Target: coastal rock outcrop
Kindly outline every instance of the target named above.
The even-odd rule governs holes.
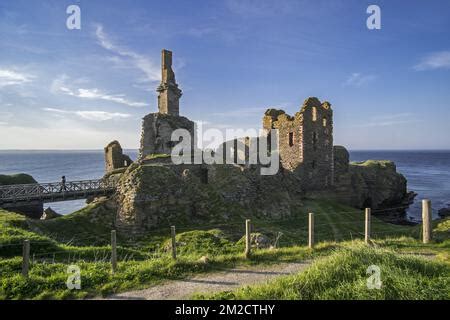
[[[60,217],[62,215],[53,210],[51,207],[49,207],[45,209],[44,212],[41,217],[40,220],[48,220]]]
[[[447,206],[449,207],[439,209],[438,211],[438,215],[442,218],[450,217],[450,206]]]
[[[20,213],[34,219],[40,219],[43,213],[43,201],[36,201],[32,204],[24,205],[17,205],[13,206],[9,205],[7,209],[10,211]],[[24,173],[18,173],[20,174],[8,175],[0,175],[0,186],[5,185],[30,184],[38,183],[32,176]],[[0,207],[1,205],[1,199],[0,201]]]
[[[338,200],[354,207],[362,208],[369,207],[378,209],[398,206],[407,196],[407,181],[404,176],[396,171],[396,167],[394,162],[386,160],[369,160],[362,162],[353,162],[349,163],[349,158],[347,150],[341,146],[334,146],[334,153],[335,180],[334,191],[334,195]]]

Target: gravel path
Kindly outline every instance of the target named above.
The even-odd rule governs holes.
[[[309,266],[310,262],[306,261],[301,263],[286,263],[263,267],[259,266],[243,267],[228,270],[221,272],[204,274],[192,278],[167,282],[163,284],[154,286],[147,289],[126,292],[110,296],[106,299],[119,300],[163,300],[188,299],[195,293],[210,293],[228,290],[232,290],[242,286],[258,283],[263,283],[276,277],[286,275],[297,273]]]

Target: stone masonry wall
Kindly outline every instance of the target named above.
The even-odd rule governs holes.
[[[312,97],[305,100],[300,111],[293,116],[289,116],[283,110],[268,109],[263,119],[263,126],[266,131],[273,129],[278,129],[280,161],[283,169],[295,172],[302,177],[302,184],[311,189],[319,189],[328,188],[333,185],[334,178],[333,147],[333,125],[331,105],[327,102],[322,103],[316,98]]]
[[[191,142],[194,143],[193,139],[195,130],[195,126],[194,122],[185,117],[159,113],[151,113],[146,116],[143,119],[140,148],[139,159],[142,160],[148,155],[155,154],[171,154],[172,148],[176,143],[171,141],[172,132],[177,129],[185,129],[191,133]]]
[[[306,99],[300,112],[303,116],[303,179],[311,189],[324,189],[328,188],[332,185],[334,180],[333,175],[333,122],[331,105],[327,102],[322,103],[315,97]]]
[[[111,142],[104,148],[105,162],[105,169],[107,173],[112,171],[116,169],[127,167],[133,162],[129,156],[124,154],[119,142],[115,140]]]

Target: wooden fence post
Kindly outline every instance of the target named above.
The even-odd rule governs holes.
[[[176,249],[176,231],[175,226],[171,226],[171,230],[172,246],[172,258],[175,259],[176,259],[177,254]]]
[[[423,233],[423,243],[428,243],[431,241],[432,237],[432,229],[431,225],[432,219],[431,212],[431,201],[427,199],[423,199],[425,200],[422,200],[422,213]]]
[[[314,246],[314,213],[309,213],[309,237],[308,245],[311,250]]]
[[[368,244],[369,244],[371,231],[371,210],[370,208],[366,208],[365,211],[365,243]]]
[[[116,230],[112,230],[111,233],[111,249],[112,249],[111,253],[111,257],[112,273],[115,273],[117,269],[117,249],[116,234]]]
[[[24,240],[23,243],[23,253],[22,270],[22,274],[24,277],[28,277],[29,269],[30,248],[30,241],[28,240]]]
[[[251,221],[250,219],[246,219],[246,239],[245,244],[246,242],[245,254],[245,258],[249,258],[251,254]]]

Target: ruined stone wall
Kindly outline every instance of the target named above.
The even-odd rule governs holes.
[[[185,129],[190,132],[192,147],[194,144],[194,139],[195,125],[193,121],[191,121],[185,117],[159,113],[151,113],[143,118],[140,147],[139,158],[141,161],[147,156],[153,154],[171,154],[172,149],[176,142],[171,141],[172,132],[177,129]]]
[[[333,185],[334,180],[333,145],[333,125],[331,105],[327,102],[321,103],[317,98],[311,97],[305,100],[300,111],[293,116],[290,116],[281,110],[271,109],[267,110],[263,119],[263,127],[267,132],[271,129],[278,129],[280,161],[283,169],[294,172],[302,177],[302,184],[310,189],[320,189],[327,188]]]
[[[116,169],[127,167],[133,162],[129,156],[124,154],[119,142],[115,140],[111,142],[104,148],[105,162],[105,169],[107,173],[112,171]]]
[[[272,219],[287,218],[293,213],[292,207],[301,204],[301,190],[297,187],[298,181],[294,175],[286,176],[279,174],[271,176],[260,176],[260,170],[256,167],[246,168],[234,165],[190,165],[184,164],[178,165],[145,161],[127,169],[119,181],[116,196],[118,207],[116,223],[120,231],[129,231],[147,229],[174,224],[214,223],[220,221],[224,222],[235,217],[244,217],[255,216]]]
[[[303,118],[302,114],[298,113],[293,117],[280,110],[269,109],[265,113],[263,120],[263,128],[267,133],[271,129],[278,129],[279,152],[280,156],[280,162],[283,168],[290,171],[294,171],[297,170],[303,161],[303,130],[302,126]]]

